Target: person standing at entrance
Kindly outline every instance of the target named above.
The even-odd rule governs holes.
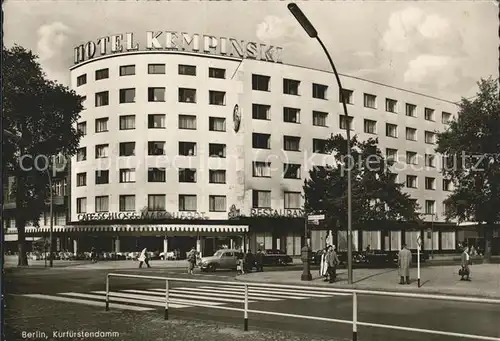
[[[141,253],[139,257],[138,256],[139,264],[139,268],[142,268],[143,263],[145,263],[149,269],[151,267],[149,263],[148,255],[147,252],[147,248],[144,248]]]
[[[197,253],[194,247],[192,247],[187,256],[188,266],[188,274],[194,275],[194,268],[196,264],[197,257]]]
[[[401,251],[399,252],[398,261],[399,269],[400,283],[398,284],[405,284],[405,280],[406,280],[406,284],[410,284],[410,267],[412,259],[412,255],[411,251],[407,249],[407,245],[403,244]]]
[[[261,249],[259,249],[256,255],[256,260],[255,260],[257,272],[263,272],[264,255]]]

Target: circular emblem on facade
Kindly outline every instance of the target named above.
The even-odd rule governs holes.
[[[241,123],[241,112],[238,105],[237,104],[234,106],[233,113],[233,119],[234,131],[237,132],[239,131]]]

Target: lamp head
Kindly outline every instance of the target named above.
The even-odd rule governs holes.
[[[312,24],[300,9],[297,4],[293,3],[291,3],[287,5],[287,6],[290,11],[298,22],[299,22],[306,32],[311,38],[315,38],[319,35],[318,34],[316,30]]]

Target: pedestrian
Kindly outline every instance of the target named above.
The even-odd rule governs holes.
[[[261,249],[258,249],[258,251],[255,258],[256,270],[259,272],[263,272],[264,255]]]
[[[403,244],[398,256],[398,263],[399,269],[400,283],[398,284],[405,284],[405,280],[406,280],[406,284],[410,284],[410,267],[412,259],[412,255],[411,251],[407,249],[407,245]]]
[[[189,252],[187,256],[188,266],[188,274],[194,275],[194,268],[196,264],[197,256],[197,255],[194,245]]]
[[[149,269],[151,267],[149,263],[149,260],[147,252],[147,248],[144,248],[141,253],[139,257],[138,256],[139,264],[139,268],[142,268],[143,263],[145,263]]]
[[[470,281],[470,266],[469,266],[471,262],[470,259],[470,255],[469,255],[467,246],[463,247],[463,252],[461,256],[461,265],[462,267],[460,271],[459,270],[459,274],[462,278],[460,280],[464,281],[462,280]],[[465,279],[463,278],[466,277]]]
[[[247,253],[245,254],[244,259],[244,263],[245,267],[244,271],[246,272],[250,272],[252,271],[254,266],[255,266],[255,258],[253,254],[250,249],[249,249]]]
[[[328,281],[328,268],[327,257],[328,247],[325,247],[322,252],[320,260],[320,276],[324,277],[324,282]]]
[[[334,283],[336,279],[336,269],[338,264],[340,263],[337,255],[335,251],[335,246],[330,244],[329,249],[326,257],[327,259],[328,267],[328,271],[329,283]]]

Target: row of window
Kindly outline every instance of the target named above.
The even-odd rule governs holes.
[[[192,65],[178,65],[178,74],[183,75],[196,76],[196,66]],[[148,74],[166,74],[166,64],[148,64]],[[226,71],[225,69],[209,67],[209,77],[213,78],[226,79]],[[119,67],[119,76],[130,76],[136,74],[135,65],[125,65]],[[103,68],[95,71],[95,79],[96,81],[109,78],[109,68]],[[77,77],[77,86],[81,86],[87,83],[87,74],[83,74]]]

